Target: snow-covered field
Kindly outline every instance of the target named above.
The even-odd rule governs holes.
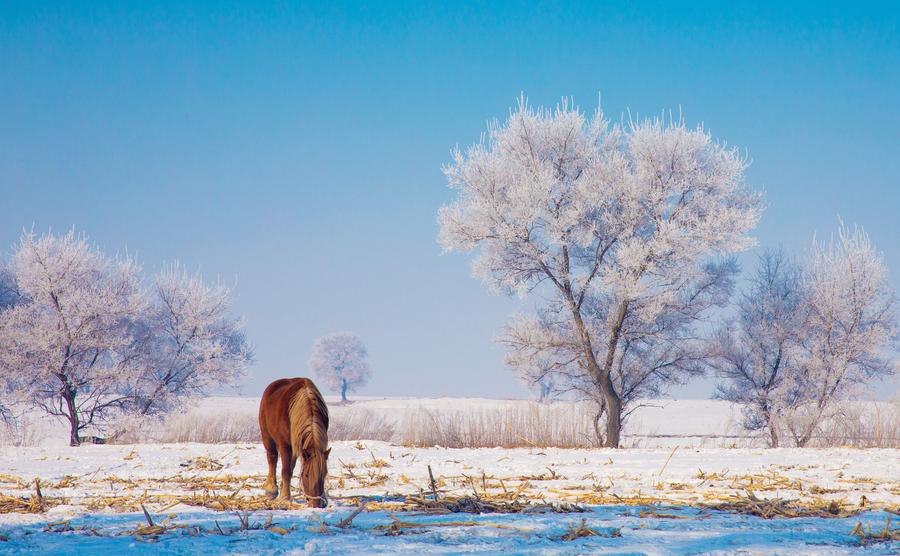
[[[0,507],[34,504],[35,482],[39,479],[45,513],[0,513],[0,552],[93,553],[110,550],[255,553],[262,551],[361,553],[411,552],[430,553],[479,552],[483,553],[706,552],[844,553],[861,549],[858,539],[850,534],[858,522],[874,531],[882,530],[887,516],[900,510],[900,449],[776,449],[701,447],[692,438],[677,447],[623,449],[499,448],[457,449],[436,447],[416,448],[378,441],[333,441],[328,484],[331,505],[325,510],[311,510],[300,505],[271,511],[260,489],[266,469],[264,452],[258,443],[93,445],[71,448],[52,435],[36,446],[0,448]],[[571,503],[586,507],[589,512],[556,514],[410,515],[401,500],[430,493],[429,466],[441,497],[470,496],[493,499]],[[647,434],[696,436],[729,429],[731,418],[717,402],[694,401],[643,410],[640,423]],[[796,499],[800,504],[818,506],[832,500],[845,510],[862,511],[853,517],[770,519],[713,511],[709,506],[747,496],[749,491],[759,498]],[[390,413],[409,411],[411,406],[460,406],[460,400],[368,400],[363,405]],[[255,401],[250,399],[207,400],[204,411],[255,412]],[[460,522],[456,525],[401,529],[399,536],[384,528],[396,519],[417,523]],[[156,523],[178,525],[154,536],[134,530],[147,524],[142,503]],[[582,521],[598,535],[567,541],[561,538]],[[348,528],[333,527],[363,500],[371,502]],[[890,553],[900,547],[888,542],[863,547],[869,553]],[[248,529],[241,532],[238,511],[248,511]],[[497,401],[465,401],[471,408]],[[684,419],[672,419],[674,409],[684,413]]]

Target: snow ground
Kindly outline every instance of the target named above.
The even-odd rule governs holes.
[[[617,553],[670,554],[770,554],[891,554],[897,547],[890,544],[862,545],[849,533],[858,521],[875,531],[884,525],[885,512],[872,512],[850,519],[807,519],[773,520],[680,508],[664,510],[681,518],[641,518],[641,507],[597,507],[584,514],[522,516],[518,515],[491,515],[465,516],[481,526],[435,527],[407,530],[402,535],[390,536],[378,528],[392,521],[384,512],[362,513],[350,528],[323,527],[323,523],[334,524],[347,515],[349,510],[274,512],[273,525],[283,528],[284,533],[261,529],[222,535],[214,534],[218,528],[229,531],[238,527],[238,517],[207,512],[179,513],[173,521],[200,529],[194,537],[182,529],[161,536],[154,542],[139,541],[127,533],[144,523],[142,514],[85,517],[70,521],[71,532],[48,532],[42,523],[0,528],[9,540],[0,545],[0,551],[9,554],[145,554],[169,553],[190,554],[226,553],[235,554],[454,554],[462,552],[484,554],[576,554]],[[600,535],[568,541],[560,540],[568,528],[579,525],[582,519]],[[408,518],[420,522],[457,521],[458,516]],[[254,515],[250,523],[262,522],[261,515]]]
[[[264,449],[258,444],[200,444],[45,446],[0,451],[0,494],[27,498],[34,490],[34,478],[40,478],[45,499],[65,501],[42,514],[0,514],[0,534],[10,540],[0,543],[0,552],[91,553],[109,550],[208,552],[386,553],[390,552],[571,553],[632,551],[649,553],[714,552],[729,553],[737,549],[768,553],[845,553],[861,548],[850,532],[859,520],[877,530],[884,526],[885,510],[900,510],[900,450],[812,449],[629,449],[625,450],[408,448],[381,442],[333,442],[329,471],[329,494],[333,503],[327,510],[257,511],[251,519],[261,523],[269,513],[287,535],[256,530],[227,536],[204,534],[193,537],[181,530],[165,534],[155,543],[140,543],[132,536],[94,536],[90,528],[105,535],[135,528],[144,522],[136,504],[142,501],[158,521],[169,515],[176,523],[213,529],[215,519],[225,528],[236,526],[236,516],[180,503],[179,499],[200,495],[205,491],[251,500],[261,498],[265,469]],[[430,464],[442,493],[492,495],[517,489],[524,499],[581,503],[592,508],[589,514],[446,516],[413,517],[403,513],[402,520],[478,520],[491,526],[433,528],[391,538],[373,527],[392,522],[383,510],[362,513],[349,530],[320,532],[322,520],[332,523],[347,515],[361,495],[383,502],[372,509],[395,510],[385,495],[414,494],[427,489]],[[837,499],[849,506],[864,505],[868,512],[847,519],[760,519],[686,507],[744,495],[749,488],[758,496],[797,499],[808,502]],[[565,529],[584,518],[602,533],[621,529],[621,538],[592,537],[569,542],[559,540]],[[669,506],[693,519],[639,518],[639,509],[651,504]],[[48,523],[67,522],[68,526],[85,531],[45,532]],[[898,549],[897,543],[868,546],[865,552],[884,553]]]
[[[414,494],[428,485],[428,466],[432,467],[440,488],[450,493],[493,492],[516,489],[529,498],[592,504],[615,503],[620,500],[688,504],[716,501],[752,490],[761,496],[798,499],[813,502],[824,499],[859,504],[865,495],[865,504],[880,508],[896,508],[900,503],[900,450],[888,449],[629,449],[471,449],[409,448],[381,442],[333,442],[329,465],[329,487],[331,497],[374,496],[389,493]],[[192,492],[191,479],[213,479],[226,491],[243,484],[247,494],[259,494],[266,470],[265,452],[260,444],[187,444],[97,445],[17,448],[0,452],[0,491],[9,495],[30,495],[34,478],[40,478],[46,495],[58,495],[71,500],[71,507],[62,507],[66,517],[97,497],[138,496],[146,490],[171,497]],[[196,458],[207,458],[222,468],[204,470]],[[0,515],[0,524],[10,518]]]
[[[625,449],[493,448],[470,449],[414,448],[379,441],[332,442],[328,487],[332,503],[327,510],[310,510],[299,504],[289,510],[256,510],[250,520],[261,524],[269,515],[285,534],[263,530],[236,532],[238,516],[194,504],[199,496],[223,496],[251,504],[264,498],[260,489],[266,468],[264,451],[259,443],[96,445],[69,448],[64,441],[64,429],[55,429],[36,447],[0,447],[0,497],[29,498],[34,492],[35,479],[40,479],[43,495],[51,507],[44,513],[0,513],[0,554],[37,553],[83,554],[112,551],[194,553],[460,553],[733,553],[738,550],[753,553],[898,553],[900,542],[862,546],[850,533],[858,521],[875,531],[882,529],[887,516],[900,511],[900,449],[768,449],[711,447],[703,438],[729,433],[738,419],[734,407],[723,402],[664,400],[641,409],[630,424],[632,433],[664,436],[662,447]],[[395,497],[429,491],[428,466],[433,470],[441,494],[499,496],[514,493],[523,500],[577,503],[590,509],[587,514],[414,516],[403,512]],[[863,512],[854,517],[835,519],[809,518],[767,520],[703,509],[702,505],[745,496],[749,490],[761,498],[795,499],[811,505],[833,500]],[[371,399],[352,404],[388,415],[414,415],[417,410],[491,409],[524,401],[436,399]],[[484,525],[422,528],[394,537],[375,527],[391,524],[389,511],[408,521],[475,521]],[[143,504],[158,523],[167,520],[201,532],[193,536],[183,527],[160,535],[155,542],[140,542],[130,531],[145,523],[139,504]],[[205,399],[195,411],[200,415],[221,412],[254,416],[257,400],[253,398]],[[347,515],[362,496],[375,502],[345,530],[328,527]],[[583,519],[602,535],[569,541],[559,540],[563,532]],[[646,507],[687,519],[640,515]],[[229,535],[209,533],[221,526]]]

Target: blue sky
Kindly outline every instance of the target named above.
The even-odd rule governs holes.
[[[63,230],[75,225],[109,251],[135,251],[148,272],[173,259],[235,285],[235,309],[244,316],[258,358],[242,391],[256,394],[273,378],[303,374],[313,339],[336,330],[354,330],[368,343],[375,375],[363,394],[520,396],[526,393],[502,363],[502,350],[492,341],[520,302],[489,294],[470,274],[466,255],[442,255],[436,240],[436,209],[452,198],[440,170],[454,145],[475,142],[490,118],[504,116],[522,91],[535,104],[553,104],[564,95],[591,111],[601,96],[605,113],[613,119],[680,109],[689,123],[703,122],[716,137],[744,150],[752,160],[747,182],[764,192],[768,208],[756,232],[761,246],[803,250],[815,232],[829,234],[838,216],[864,226],[885,255],[895,287],[900,285],[900,41],[898,9],[889,4],[761,3],[622,3],[281,3],[268,6],[223,2],[205,4],[4,2],[0,12],[0,248],[7,252],[23,228]],[[711,383],[702,380],[676,394],[706,398]]]

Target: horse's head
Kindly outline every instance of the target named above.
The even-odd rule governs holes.
[[[302,457],[301,483],[309,505],[310,507],[319,508],[325,508],[327,501],[325,497],[324,486],[325,479],[327,475],[327,460],[330,453],[330,448],[324,450],[317,448],[313,448],[308,450],[303,450]]]

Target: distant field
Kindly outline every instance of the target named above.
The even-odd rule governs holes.
[[[482,447],[537,447],[544,446],[588,448],[597,446],[593,426],[593,407],[587,403],[559,401],[551,403],[538,403],[533,401],[472,398],[358,398],[347,405],[328,397],[331,419],[330,439],[335,440],[376,440],[405,446]],[[765,447],[765,436],[749,434],[740,427],[740,407],[724,400],[644,400],[626,420],[622,447]],[[116,443],[159,443],[192,442],[209,443],[254,442],[258,439],[257,411],[258,397],[209,397],[201,400],[186,412],[168,416],[163,421],[122,422]],[[824,425],[812,446],[900,447],[900,402],[859,402],[846,404],[842,418]],[[21,426],[16,438],[0,435],[0,446],[14,444],[41,446],[63,445],[67,440],[65,424],[34,415]]]

